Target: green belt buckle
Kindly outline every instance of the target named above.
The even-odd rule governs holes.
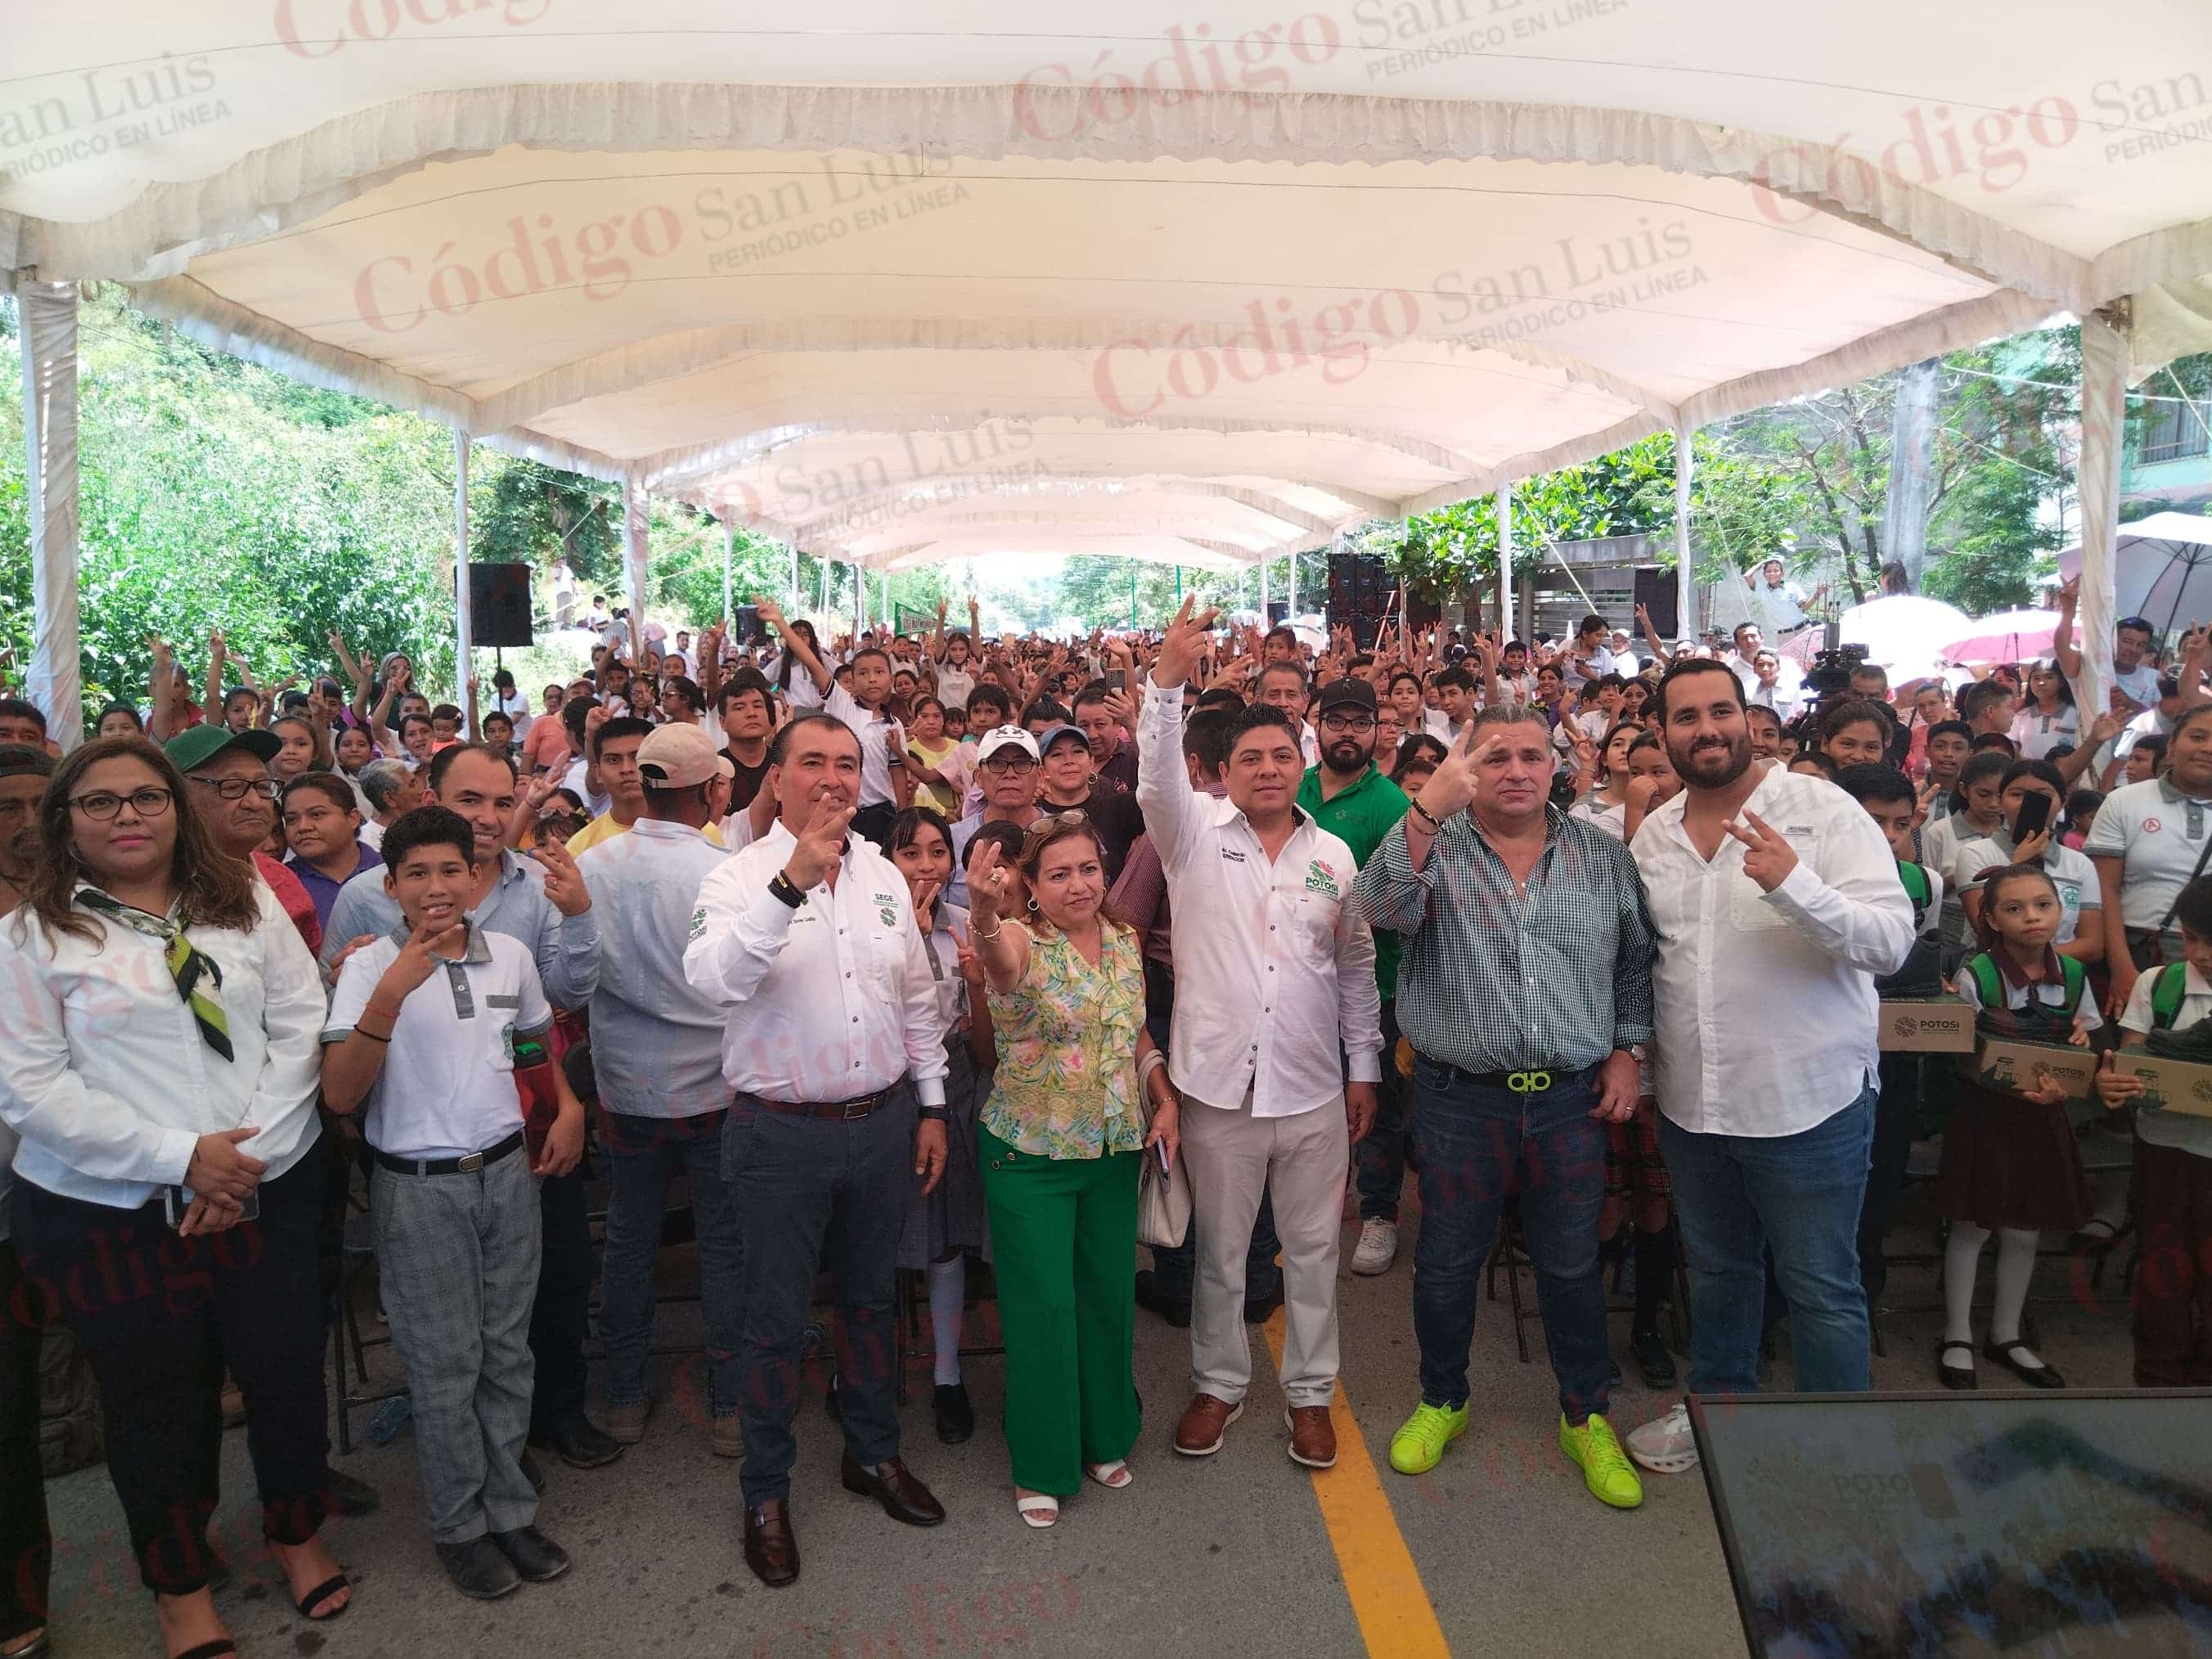
[[[1522,1071],[1509,1073],[1506,1085],[1510,1091],[1522,1094],[1548,1091],[1552,1085],[1552,1079],[1547,1071]]]

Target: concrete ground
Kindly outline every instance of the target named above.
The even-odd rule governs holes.
[[[905,1415],[907,1459],[951,1510],[940,1528],[908,1530],[837,1486],[837,1437],[817,1400],[804,1407],[793,1506],[805,1572],[789,1590],[763,1589],[742,1564],[735,1466],[708,1455],[696,1358],[664,1360],[664,1401],[641,1443],[605,1470],[577,1473],[550,1460],[540,1523],[575,1559],[565,1578],[489,1605],[466,1601],[447,1587],[427,1542],[410,1436],[339,1462],[383,1493],[381,1511],[330,1534],[359,1588],[340,1621],[312,1626],[292,1613],[274,1565],[262,1557],[243,1431],[226,1435],[220,1535],[241,1576],[219,1601],[246,1656],[746,1656],[748,1659],[884,1659],[1004,1652],[1081,1656],[1589,1655],[1715,1659],[1746,1650],[1702,1478],[1648,1475],[1643,1509],[1615,1513],[1589,1497],[1555,1448],[1556,1397],[1534,1319],[1529,1364],[1516,1360],[1504,1301],[1482,1305],[1473,1356],[1476,1424],[1432,1476],[1407,1480],[1388,1469],[1388,1439],[1416,1398],[1409,1220],[1398,1266],[1382,1278],[1340,1279],[1343,1362],[1338,1468],[1316,1476],[1286,1460],[1279,1392],[1261,1342],[1248,1413],[1212,1460],[1179,1459],[1168,1444],[1188,1384],[1185,1337],[1140,1312],[1137,1364],[1147,1416],[1130,1490],[1085,1489],[1050,1532],[1030,1532],[1014,1518],[997,1418],[1003,1369],[993,1357],[967,1362],[979,1431],[965,1446],[941,1447],[932,1431],[926,1356]],[[53,1651],[63,1659],[161,1654],[147,1599],[135,1584],[106,1471],[94,1467],[49,1485],[58,1551]],[[2114,1269],[2100,1297],[2051,1258],[2036,1284],[2043,1354],[2079,1386],[2127,1386],[2129,1332]],[[1933,1387],[1937,1291],[1930,1263],[1893,1272],[1878,1388]],[[1672,1403],[1636,1385],[1625,1312],[1612,1325],[1631,1382],[1615,1398],[1622,1431]],[[658,1337],[670,1347],[696,1340],[696,1305],[664,1306]],[[1900,1249],[1929,1248],[1924,1188],[1897,1233]],[[690,1272],[688,1250],[664,1258],[672,1282]],[[973,1314],[970,1342],[989,1336],[989,1305]],[[381,1376],[395,1375],[388,1348],[370,1354]],[[1985,1363],[1984,1388],[2017,1386]],[[1768,1381],[1789,1387],[1786,1351]]]

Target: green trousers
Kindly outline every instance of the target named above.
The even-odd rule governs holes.
[[[1139,1433],[1140,1414],[1133,1376],[1133,1304],[1131,1280],[1135,1242],[1139,1155],[1130,1152],[1093,1159],[1058,1160],[1020,1152],[978,1128],[1006,1356],[1006,1431],[1017,1486],[1066,1498],[1081,1488],[1083,1466],[1126,1459]]]

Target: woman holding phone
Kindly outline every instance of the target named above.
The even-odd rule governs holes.
[[[1105,914],[1104,849],[1080,810],[1040,817],[1026,832],[1017,860],[1023,919],[1002,919],[1000,907],[1017,889],[994,845],[977,853],[969,870],[970,937],[986,977],[999,1066],[977,1130],[1006,1352],[1006,1425],[1019,1517],[1033,1528],[1052,1526],[1085,1476],[1111,1490],[1133,1480],[1126,1459],[1141,1425],[1133,1374],[1133,1311],[1128,1270],[1136,1240],[1139,1154],[1175,1159],[1180,1104],[1144,1024],[1143,970],[1134,931]]]
[[[349,1604],[348,1582],[317,1533],[331,1506],[317,1243],[325,1172],[315,1109],[324,999],[319,973],[300,934],[251,866],[220,853],[174,765],[150,742],[126,736],[86,744],[58,764],[40,807],[39,856],[26,902],[0,928],[7,1066],[0,1070],[0,1117],[22,1138],[15,1160],[16,1240],[24,1279],[75,1331],[103,1394],[108,1465],[169,1659],[216,1659],[235,1650],[210,1596],[208,1529],[216,1503],[225,1370],[242,1390],[266,1538],[303,1617],[326,1620]]]

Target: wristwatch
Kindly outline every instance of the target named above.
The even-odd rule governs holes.
[[[792,882],[782,871],[779,870],[772,878],[768,885],[769,894],[794,910],[805,904],[806,894]]]
[[[1649,1056],[1649,1044],[1641,1042],[1625,1046],[1622,1050],[1629,1054],[1632,1059],[1640,1066],[1647,1062]]]
[[[949,1109],[943,1105],[923,1105],[919,1108],[919,1118],[922,1121],[945,1121],[949,1120]]]

